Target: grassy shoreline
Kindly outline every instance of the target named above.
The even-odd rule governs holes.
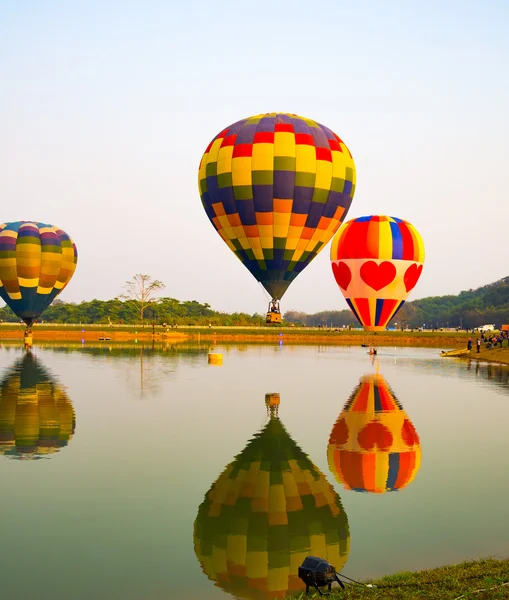
[[[304,341],[324,343],[353,345],[365,343],[373,345],[446,345],[450,347],[460,347],[466,344],[468,333],[451,331],[444,332],[436,331],[413,332],[407,331],[388,331],[369,334],[361,330],[331,330],[315,328],[279,327],[184,327],[166,329],[160,326],[152,327],[93,325],[56,325],[38,324],[33,327],[33,339],[72,339],[108,337],[112,340],[141,339],[171,339],[184,338],[188,340],[237,341],[275,341],[283,337],[287,343]],[[19,339],[23,337],[24,325],[3,323],[0,327],[0,339]]]
[[[377,587],[369,588],[351,585],[345,590],[341,590],[336,583],[333,587],[333,593],[330,597],[357,599],[386,600],[384,599],[405,600],[420,598],[426,598],[432,600],[475,600],[509,598],[509,559],[495,559],[491,558],[465,562],[457,565],[450,565],[417,572],[404,572],[387,576],[377,580],[364,581]],[[305,593],[299,593],[289,597],[294,600],[300,600],[306,598]],[[318,593],[310,591],[308,598],[319,598]]]
[[[404,331],[388,331],[371,334],[357,330],[344,330],[336,331],[313,328],[229,327],[181,327],[167,330],[156,326],[153,332],[152,326],[143,328],[130,326],[112,327],[105,325],[42,325],[33,326],[33,342],[87,342],[100,342],[102,338],[113,343],[118,342],[180,343],[191,342],[266,344],[278,343],[283,340],[284,344],[307,345],[357,346],[364,344],[380,347],[385,346],[430,347],[445,350],[465,347],[469,336],[475,341],[475,336],[467,332],[435,331],[414,332]],[[447,360],[476,360],[504,364],[509,364],[509,347],[486,349],[482,346],[481,351],[477,354],[475,346],[469,356],[458,359],[443,359]],[[0,329],[0,340],[23,340],[24,325],[16,324],[1,324]]]

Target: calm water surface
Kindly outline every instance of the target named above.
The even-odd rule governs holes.
[[[507,368],[440,358],[436,349],[382,348],[374,364],[363,348],[260,346],[223,346],[224,366],[207,365],[208,346],[116,347],[95,349],[80,345],[36,347],[27,358],[19,346],[1,346],[0,467],[1,494],[0,597],[12,599],[183,599],[268,598],[295,585],[295,568],[307,553],[321,553],[353,578],[373,577],[402,570],[420,569],[487,555],[509,556],[509,395]]]

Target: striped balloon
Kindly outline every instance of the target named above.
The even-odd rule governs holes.
[[[355,165],[347,146],[333,131],[315,121],[295,115],[279,113],[267,113],[241,120],[226,128],[211,141],[202,158],[199,169],[199,187],[202,203],[209,219],[228,246],[274,299],[280,300],[290,284],[329,241],[346,216],[354,195],[355,185]]]
[[[10,371],[0,383],[0,455],[16,459],[38,459],[57,452],[71,440],[75,430],[75,414],[72,404],[63,387],[61,387],[32,354],[28,352],[14,364]]]
[[[413,225],[401,219],[385,216],[366,216],[349,221],[343,225],[334,237],[331,247],[331,260],[334,277],[353,313],[366,330],[373,331],[383,330],[401,307],[416,284],[422,272],[424,260],[424,245],[420,235]]]
[[[340,571],[348,559],[350,538],[347,518],[339,497],[325,477],[291,438],[278,417],[273,414],[267,424],[225,470],[213,485],[200,506],[194,527],[194,540],[195,552],[204,572],[215,584],[235,597],[253,600],[269,600],[286,597],[287,593],[303,589],[304,585],[298,576],[298,568],[308,554],[324,557]],[[277,407],[279,396],[271,393],[265,402]]]
[[[19,221],[0,225],[0,296],[13,311],[19,317],[29,326],[36,320],[66,286],[74,274],[77,262],[77,249],[71,238],[62,230],[55,226],[31,221]]]
[[[339,416],[331,432],[327,451],[329,468],[339,483],[343,484],[346,489],[379,494],[404,488],[414,479],[420,467],[421,457],[421,449],[419,437],[413,425],[384,378],[379,374],[370,374],[363,377]]]

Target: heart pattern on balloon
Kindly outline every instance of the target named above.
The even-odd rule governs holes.
[[[363,428],[358,435],[358,440],[359,444],[364,450],[369,451],[376,447],[383,451],[388,451],[392,445],[393,441],[393,437],[389,429],[381,423],[376,421],[372,421]]]
[[[361,277],[366,284],[376,291],[378,291],[390,284],[396,276],[396,268],[394,264],[388,261],[384,261],[378,264],[374,261],[368,261],[361,265],[360,272]]]
[[[412,447],[420,443],[419,437],[416,431],[414,426],[408,419],[404,419],[404,421],[401,432],[402,438],[404,442],[407,446]]]
[[[347,443],[349,435],[348,427],[344,418],[341,418],[335,425],[331,434],[329,443],[336,444],[341,446]]]
[[[337,283],[342,289],[346,291],[350,283],[352,278],[352,274],[350,269],[347,264],[343,262],[337,263],[332,263],[332,267],[333,273]]]
[[[422,272],[423,266],[422,264],[418,266],[414,262],[406,271],[404,277],[404,281],[405,287],[407,292],[410,292],[415,286]]]

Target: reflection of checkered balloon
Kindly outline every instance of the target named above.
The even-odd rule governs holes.
[[[71,402],[64,388],[60,386],[39,362],[32,353],[27,353],[14,364],[0,383],[0,454],[16,460],[39,459],[56,452],[67,445],[73,436],[76,424],[75,413]]]
[[[350,545],[350,537],[348,521],[339,497],[325,477],[289,435],[279,418],[272,418],[223,472],[212,486],[199,508],[194,527],[195,552],[204,572],[215,584],[235,597],[250,600],[272,600],[286,597],[287,593],[302,589],[304,585],[298,577],[298,569],[307,555],[321,556],[340,570],[347,561]],[[274,399],[275,394],[271,394],[266,401]]]
[[[268,113],[241,120],[222,131],[208,146],[201,160],[199,172],[199,185],[202,202],[208,217],[227,245],[274,298],[280,299],[292,281],[330,240],[348,212],[355,191],[355,165],[348,148],[338,136],[326,127],[309,119],[289,114]]]

